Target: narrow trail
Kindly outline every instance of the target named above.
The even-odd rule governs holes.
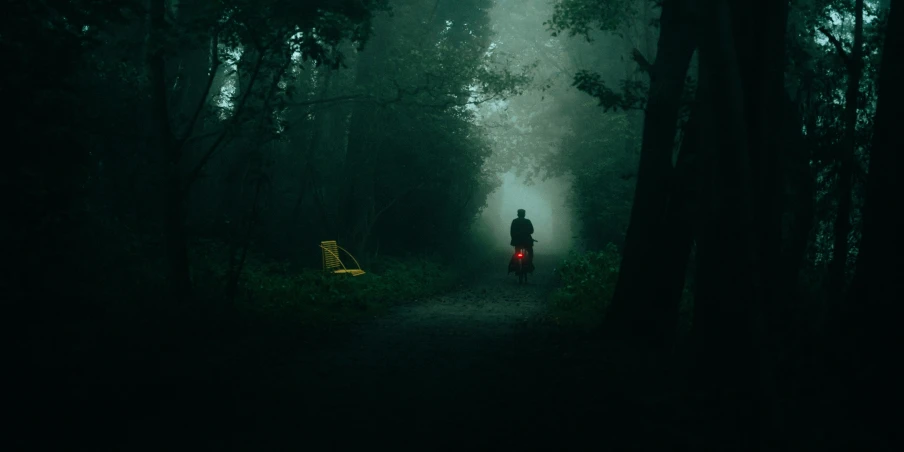
[[[129,404],[151,404],[160,408],[144,415],[128,413],[121,450],[171,450],[174,441],[180,450],[466,450],[584,450],[603,447],[615,450],[682,450],[664,408],[638,397],[651,389],[655,375],[617,371],[600,343],[561,330],[544,321],[553,284],[552,271],[559,256],[539,256],[536,270],[528,285],[518,285],[515,275],[505,275],[504,267],[456,291],[396,307],[386,315],[357,324],[326,343],[282,343],[270,353],[255,351],[236,361],[242,365],[209,376],[208,380],[177,379],[171,386],[146,386],[140,399]]]
[[[284,387],[275,401],[252,404],[270,406],[273,411],[256,416],[257,427],[247,441],[259,448],[262,441],[272,441],[266,448],[289,444],[319,444],[325,450],[348,450],[379,446],[419,450],[526,447],[559,450],[614,443],[616,433],[638,432],[629,442],[646,451],[650,440],[663,440],[662,435],[646,435],[642,433],[652,416],[628,411],[619,400],[618,391],[605,383],[606,365],[587,348],[563,343],[539,320],[547,310],[547,298],[552,286],[552,263],[560,261],[551,256],[538,258],[537,270],[528,285],[519,286],[515,277],[501,273],[483,278],[465,289],[399,307],[386,316],[358,326],[344,340],[304,356],[296,363],[295,397],[286,396]]]
[[[323,397],[307,411],[317,424],[354,426],[354,435],[333,437],[330,442],[337,447],[354,444],[365,438],[383,437],[401,445],[410,440],[412,448],[421,439],[444,437],[450,446],[459,440],[461,446],[469,446],[468,437],[489,438],[499,433],[499,427],[526,413],[513,405],[519,397],[528,399],[539,389],[528,387],[527,382],[538,383],[525,364],[536,356],[549,352],[539,340],[529,340],[529,329],[546,311],[546,297],[551,287],[551,268],[538,261],[538,269],[527,285],[518,285],[515,276],[502,273],[482,278],[465,289],[399,307],[386,316],[360,326],[346,340],[304,358],[302,367],[313,370],[303,386],[317,389]]]

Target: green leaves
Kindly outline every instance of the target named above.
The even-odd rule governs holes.
[[[600,251],[593,251],[577,254],[562,262],[555,272],[562,286],[553,293],[551,303],[552,314],[560,324],[579,327],[592,327],[601,321],[611,300],[618,277],[618,270],[621,258],[615,245],[610,244]]]
[[[642,109],[646,100],[647,85],[642,81],[622,80],[621,85],[621,92],[617,92],[608,87],[606,83],[598,73],[582,70],[575,75],[572,86],[596,98],[605,111],[616,110],[623,110]]]
[[[543,24],[551,31],[553,37],[564,31],[568,31],[570,37],[578,35],[584,36],[588,41],[592,41],[591,34],[595,30],[611,32],[617,30],[619,26],[631,19],[635,13],[633,2],[629,0],[563,0],[556,4],[552,18]]]

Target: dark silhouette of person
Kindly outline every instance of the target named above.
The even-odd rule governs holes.
[[[511,240],[510,245],[516,247],[516,251],[518,247],[526,248],[532,265],[534,256],[532,235],[534,231],[534,227],[529,219],[525,218],[526,213],[524,209],[517,209],[517,218],[512,221],[510,229]]]

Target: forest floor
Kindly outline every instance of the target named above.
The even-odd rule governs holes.
[[[527,285],[518,285],[516,277],[499,272],[482,276],[457,291],[396,307],[388,314],[355,324],[324,341],[309,337],[272,345],[272,354],[255,346],[244,351],[225,346],[228,363],[206,364],[160,365],[173,370],[160,373],[113,371],[80,385],[75,408],[60,417],[78,420],[64,430],[91,444],[90,450],[231,450],[353,450],[385,448],[426,450],[463,449],[541,449],[570,450],[604,446],[617,450],[684,450],[670,407],[667,379],[654,371],[620,370],[604,357],[612,355],[600,341],[563,331],[548,320],[546,299],[553,288],[552,268],[559,258],[539,256],[534,276]],[[190,360],[200,354],[183,352],[169,360]],[[118,391],[122,397],[94,396]]]
[[[213,435],[221,441],[246,450],[319,445],[318,449],[348,450],[384,446],[417,450],[454,449],[564,448],[608,444],[622,450],[674,450],[676,445],[654,409],[637,405],[636,394],[629,395],[612,368],[600,359],[600,343],[562,334],[545,320],[548,294],[552,288],[552,266],[561,259],[554,256],[540,257],[529,285],[519,286],[514,275],[500,273],[486,274],[458,291],[400,306],[387,315],[360,324],[327,345],[306,350],[263,383],[243,385],[257,390],[243,391],[234,402],[237,409],[254,411],[226,437]],[[631,386],[643,385],[633,374]]]
[[[683,395],[683,364],[674,366],[648,359],[625,344],[615,344],[557,324],[547,304],[555,285],[553,269],[562,257],[540,255],[529,285],[519,285],[515,276],[504,274],[505,262],[447,293],[404,303],[378,315],[360,315],[357,322],[332,325],[324,331],[307,331],[288,318],[272,323],[232,312],[221,316],[203,310],[183,316],[165,310],[130,318],[83,310],[74,303],[38,330],[16,340],[33,344],[34,358],[7,386],[5,430],[15,434],[12,450],[168,451],[173,450],[461,450],[559,450],[674,451],[695,450],[727,431],[693,414],[695,401]],[[823,366],[809,364],[814,358],[796,357],[801,367],[782,394],[789,394],[782,435],[787,447],[768,450],[892,450],[857,446],[872,437],[865,423],[856,424],[858,413],[837,404],[844,384],[822,385]]]

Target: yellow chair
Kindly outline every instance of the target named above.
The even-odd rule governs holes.
[[[346,250],[338,245],[336,241],[323,241],[320,245],[322,250],[323,270],[338,274],[349,274],[353,276],[358,276],[366,273],[361,269],[360,265],[354,257]],[[344,265],[339,256],[339,250],[345,252],[354,262],[358,268],[354,269],[349,269]]]

